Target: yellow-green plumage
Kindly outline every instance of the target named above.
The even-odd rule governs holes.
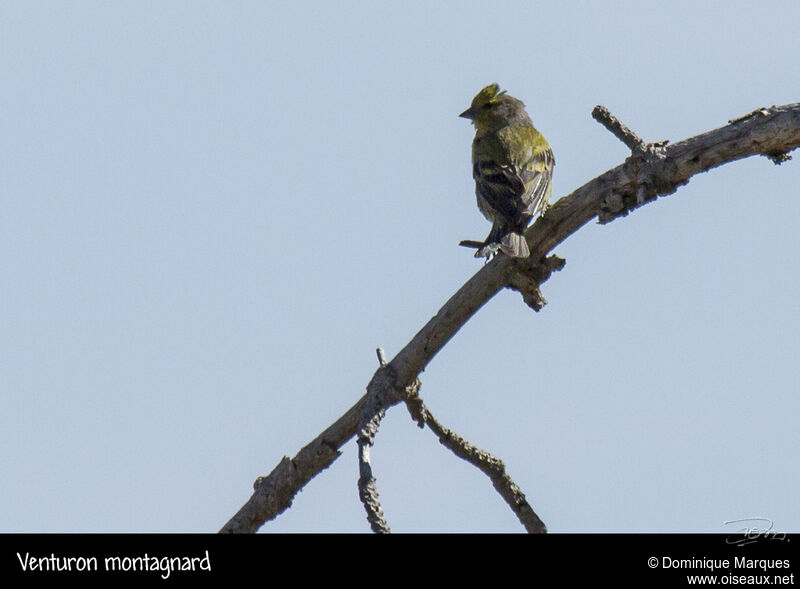
[[[481,248],[476,252],[476,257],[488,257],[499,251],[513,257],[528,257],[530,253],[522,233],[537,213],[543,213],[547,206],[551,192],[552,169],[555,163],[549,144],[534,126],[521,101],[500,90],[496,83],[483,88],[475,97],[469,109],[460,115],[471,120],[477,129],[472,148],[473,177],[476,183],[476,195],[479,209],[492,223],[492,230]]]

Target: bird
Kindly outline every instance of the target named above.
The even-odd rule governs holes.
[[[523,232],[537,213],[544,214],[549,202],[553,168],[555,164],[553,153],[546,139],[534,126],[522,101],[508,94],[495,83],[485,87],[474,97],[469,108],[458,116],[471,120],[476,130],[472,146],[472,165],[478,208],[492,224],[491,232],[475,253],[475,257],[490,258],[499,251],[511,257],[526,258],[531,255]],[[462,242],[465,246],[477,242]]]

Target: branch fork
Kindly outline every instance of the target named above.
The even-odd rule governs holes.
[[[367,392],[344,414],[292,458],[284,457],[269,476],[257,478],[252,496],[223,527],[221,533],[251,533],[289,507],[294,496],[313,478],[339,457],[340,448],[355,435],[364,440],[367,447],[374,438],[374,428],[387,408],[405,400],[418,421],[433,427],[435,421],[419,399],[413,398],[419,388],[418,376],[446,344],[474,314],[504,287],[519,290],[535,310],[545,303],[538,288],[554,271],[563,267],[563,260],[547,254],[596,216],[602,224],[619,217],[659,196],[673,193],[694,175],[745,157],[762,154],[777,164],[789,160],[788,152],[800,147],[800,103],[757,110],[724,126],[676,143],[646,143],[604,109],[594,109],[604,125],[631,149],[631,155],[623,164],[605,172],[556,202],[524,233],[532,256],[523,262],[499,255],[479,269],[389,363],[379,354],[381,365],[367,387]],[[488,458],[482,461],[496,487],[512,490],[510,504],[530,507],[501,468],[502,463]],[[453,443],[468,455],[483,455],[453,441],[462,439],[441,426],[437,434],[445,445]],[[531,517],[525,529],[544,531],[544,524],[540,525]]]

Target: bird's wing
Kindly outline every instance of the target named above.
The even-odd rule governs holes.
[[[554,158],[551,150],[548,148],[532,152],[527,160],[520,165],[516,172],[525,187],[524,191],[520,197],[519,205],[524,209],[524,214],[531,218],[546,207],[551,193],[551,182],[554,163]]]
[[[502,218],[507,226],[517,226],[520,221],[520,203],[519,198],[525,191],[524,183],[521,178],[510,165],[499,163],[493,160],[474,162],[473,175],[475,179],[479,205],[482,198],[491,211],[483,211],[490,219],[498,216]]]
[[[501,162],[491,159],[474,162],[473,171],[477,191],[494,213],[502,218],[507,226],[517,229],[523,229],[534,215],[546,205],[550,194],[550,184],[554,162],[552,152],[546,144],[542,145],[526,140],[522,146],[504,146],[503,151],[511,154],[507,161]]]

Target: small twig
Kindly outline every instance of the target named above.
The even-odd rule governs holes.
[[[617,118],[605,107],[601,105],[597,105],[592,112],[592,117],[600,123],[619,139],[634,153],[642,153],[646,151],[646,143]]]
[[[485,242],[473,240],[463,240],[459,242],[459,246],[471,248],[475,249],[479,249],[485,245]]]
[[[416,390],[408,395],[406,402],[412,417],[420,423],[424,422],[438,438],[441,444],[448,448],[457,456],[467,461],[489,477],[497,491],[510,507],[525,528],[530,533],[546,533],[547,529],[545,524],[538,516],[527,501],[524,494],[507,473],[504,464],[500,459],[473,445],[452,431],[442,426],[430,412],[419,397]]]
[[[425,424],[428,417],[427,409],[419,395],[420,384],[419,379],[417,379],[414,387],[409,388],[406,393],[405,403],[411,417],[417,424],[420,429],[424,429]]]
[[[376,352],[380,366],[386,366],[387,362],[387,361],[384,350],[382,348],[378,347],[376,350]]]

